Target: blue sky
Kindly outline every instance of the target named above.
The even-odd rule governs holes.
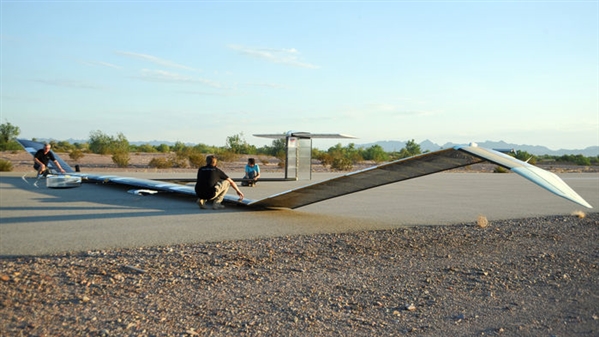
[[[228,136],[242,133],[248,143],[261,146],[272,141],[251,136],[256,133],[273,133],[294,130],[322,133],[338,132],[357,136],[352,142],[360,144],[384,140],[430,140],[439,144],[489,140],[570,149],[599,145],[599,6],[597,1],[491,1],[284,2],[127,1],[1,1],[1,119],[19,127],[23,138],[87,139],[91,131],[99,130],[112,136],[122,132],[129,141],[178,141],[223,146]],[[324,149],[340,140],[316,140],[314,146]]]

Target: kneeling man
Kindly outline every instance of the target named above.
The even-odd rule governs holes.
[[[223,171],[216,167],[217,163],[217,158],[212,155],[206,156],[206,166],[199,168],[197,175],[197,179],[195,187],[195,191],[198,198],[197,202],[200,208],[205,209],[207,201],[212,200],[213,202],[213,209],[221,209],[225,207],[221,203],[228,191],[229,187],[233,187],[242,201],[244,195],[233,180],[226,175]]]

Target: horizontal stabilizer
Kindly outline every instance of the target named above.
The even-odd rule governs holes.
[[[291,131],[286,133],[270,134],[255,134],[252,136],[264,138],[279,139],[284,139],[287,137],[312,138],[331,139],[353,139],[358,138],[350,135],[329,133],[321,133],[297,132]]]

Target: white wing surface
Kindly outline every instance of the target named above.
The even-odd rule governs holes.
[[[458,149],[502,166],[507,168],[525,178],[553,193],[559,196],[588,208],[594,208],[563,181],[563,180],[553,173],[514,158],[503,153],[476,146],[457,146]]]

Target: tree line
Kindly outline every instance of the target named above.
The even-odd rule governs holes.
[[[214,154],[218,156],[221,161],[234,161],[241,155],[271,156],[278,159],[280,166],[284,165],[286,150],[285,139],[275,139],[269,146],[257,147],[248,143],[245,139],[243,133],[227,136],[225,146],[220,147],[203,144],[189,145],[178,141],[173,145],[164,144],[156,145],[147,144],[136,145],[129,142],[124,134],[109,135],[99,130],[90,131],[89,140],[83,143],[72,143],[65,141],[50,141],[54,152],[67,153],[72,160],[79,161],[88,153],[111,155],[114,163],[119,167],[128,167],[131,153],[162,153],[166,156],[156,157],[147,164],[151,167],[162,168],[178,167],[183,168],[196,168],[204,165],[205,155]],[[350,171],[355,164],[367,161],[377,163],[387,162],[425,153],[413,139],[407,142],[405,147],[398,151],[387,152],[379,145],[374,145],[367,147],[358,147],[353,143],[343,146],[339,143],[326,150],[312,149],[312,158],[318,160],[321,164],[334,170]],[[536,156],[523,151],[517,151],[511,155],[521,160],[526,161],[534,165],[540,162],[547,163],[585,165],[599,165],[599,156],[591,157],[576,155],[550,156],[551,155]],[[0,151],[17,151],[22,148],[15,140],[20,133],[20,128],[6,122],[0,125]]]

